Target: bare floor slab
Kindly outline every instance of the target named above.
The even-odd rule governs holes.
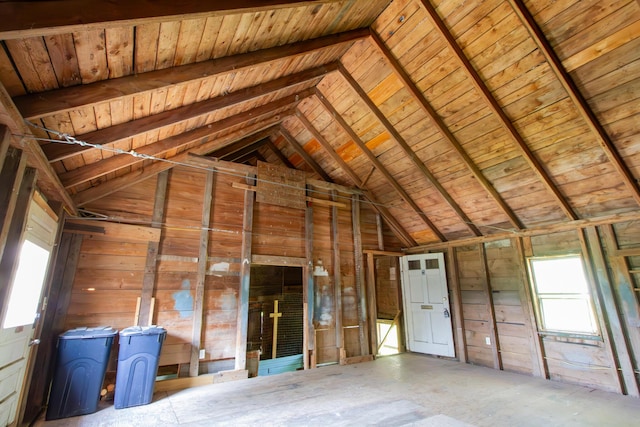
[[[101,402],[99,410],[94,414],[47,422],[40,420],[34,425],[42,427],[69,426],[206,426],[228,425],[239,426],[342,426],[365,425],[398,426],[407,425],[452,427],[485,426],[635,426],[640,416],[640,400],[634,398],[461,363],[408,353],[380,358],[372,362],[343,366],[327,366],[311,370],[210,385],[174,392],[155,393],[152,404],[117,410],[108,402]]]

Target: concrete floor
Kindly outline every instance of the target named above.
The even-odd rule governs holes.
[[[47,422],[40,420],[34,425],[42,427],[69,426],[212,426],[222,425],[243,426],[325,426],[370,425],[396,426],[407,425],[456,427],[475,426],[640,426],[640,399],[444,360],[416,354],[402,354],[380,358],[373,362],[344,366],[328,366],[310,370],[199,387],[181,391],[155,394],[153,403],[144,406],[115,410],[111,403],[101,402],[99,410],[94,414]]]

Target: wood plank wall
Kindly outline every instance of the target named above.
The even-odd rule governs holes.
[[[158,249],[153,296],[155,300],[152,322],[166,328],[168,333],[160,358],[160,366],[181,364],[180,371],[185,373],[191,357],[191,343],[194,324],[194,300],[198,261],[205,173],[197,169],[180,167],[172,170],[168,177]],[[200,373],[232,368],[236,350],[238,304],[242,255],[242,233],[245,191],[231,186],[235,184],[246,184],[243,177],[220,173],[215,174],[211,200],[211,211],[208,238],[208,257],[205,276],[201,348],[205,350],[205,358],[200,361]],[[137,298],[141,296],[148,242],[133,236],[119,234],[117,238],[85,232],[64,327],[108,325],[121,329],[134,324]],[[316,343],[314,354],[316,363],[334,363],[339,361],[340,349],[337,344],[336,319],[340,316],[344,331],[344,347],[347,357],[362,356],[359,329],[359,297],[356,293],[353,225],[351,207],[351,194],[337,192],[337,202],[344,204],[335,210],[338,222],[337,234],[340,264],[341,314],[335,312],[334,245],[331,223],[334,208],[313,203],[313,263],[318,266],[320,261],[329,275],[316,277],[313,321]],[[305,259],[305,211],[255,202],[251,241],[253,257],[286,264],[290,260]],[[142,222],[150,230],[156,182],[155,177],[104,198],[86,208],[90,211],[108,214],[123,221],[129,218]],[[361,204],[361,236],[364,249],[378,249],[378,230],[375,213],[365,204]],[[331,201],[331,195],[314,192],[313,197]],[[382,229],[383,236],[392,236],[387,228]],[[397,245],[397,241],[391,238],[390,245]]]
[[[640,222],[635,221],[595,227],[588,233],[580,229],[564,232],[508,239],[450,248],[454,252],[457,271],[448,271],[450,282],[456,274],[460,285],[463,332],[466,343],[466,355],[469,363],[531,375],[541,376],[556,381],[572,383],[608,391],[637,395],[640,336],[638,332],[639,295],[637,278],[640,256]],[[601,330],[601,338],[591,340],[537,333],[525,258],[532,256],[552,256],[580,253],[585,260],[592,285],[591,291]],[[605,268],[597,274],[597,258],[593,254],[597,249],[604,254]],[[609,291],[615,301],[605,301],[603,296]],[[615,334],[626,337],[614,342]],[[461,351],[457,343],[457,355]]]

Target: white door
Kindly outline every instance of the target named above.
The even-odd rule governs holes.
[[[16,422],[17,410],[21,400],[31,348],[37,341],[33,341],[34,323],[42,309],[40,305],[42,287],[45,281],[57,230],[57,219],[53,218],[32,199],[30,206],[19,257],[14,267],[7,305],[0,309],[0,425],[4,426]]]
[[[455,356],[452,331],[452,327],[443,253],[411,255],[402,257],[402,284],[408,349],[415,352],[452,357]]]

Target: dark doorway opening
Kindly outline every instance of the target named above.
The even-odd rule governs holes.
[[[249,311],[247,345],[248,357],[248,364],[259,359],[257,374],[261,376],[296,370],[302,368],[303,338],[303,285],[302,268],[298,267],[258,265],[252,265],[251,270],[249,301]]]

